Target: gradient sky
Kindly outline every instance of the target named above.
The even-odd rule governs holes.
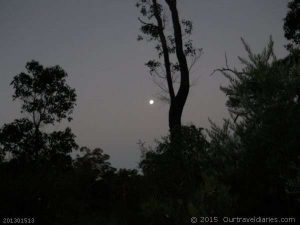
[[[154,105],[149,105],[148,101],[158,93],[158,89],[149,78],[149,73],[143,64],[155,54],[151,44],[136,41],[139,25],[137,18],[139,14],[134,0],[0,0],[0,105],[0,124],[7,123],[20,116],[18,102],[12,102],[13,89],[9,85],[14,75],[24,71],[26,62],[35,59],[45,66],[60,65],[69,75],[68,84],[76,89],[78,97],[73,119],[69,125],[77,136],[76,140],[80,146],[100,147],[111,156],[112,166],[133,168],[137,166],[140,154],[137,143],[139,139],[151,144],[154,139],[167,134],[168,128],[168,105],[156,101]],[[255,53],[261,51],[271,34],[275,43],[275,52],[279,58],[287,54],[283,46],[286,44],[282,28],[287,9],[288,0],[179,0],[179,11],[182,18],[190,18],[194,23],[193,45],[203,48],[204,53],[194,70],[193,76],[200,79],[192,89],[183,116],[184,123],[188,124],[192,123],[205,128],[209,127],[208,117],[220,124],[224,117],[228,116],[225,106],[225,97],[218,87],[226,83],[220,74],[210,75],[213,70],[224,65],[224,55],[226,51],[229,64],[238,67],[237,56],[246,56],[239,37],[244,37]],[[63,129],[65,124],[55,125],[55,129]]]

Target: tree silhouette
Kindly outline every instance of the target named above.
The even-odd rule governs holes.
[[[300,42],[300,2],[299,0],[294,0],[290,2],[289,1],[288,6],[289,10],[284,20],[284,25],[285,37],[289,40],[292,42],[287,46],[288,48],[289,49],[297,47],[299,48]]]
[[[22,101],[22,111],[29,114],[36,129],[39,129],[40,125],[45,124],[52,124],[55,122],[59,122],[66,117],[69,121],[73,118],[69,117],[73,110],[75,104],[76,98],[75,90],[69,87],[66,83],[67,74],[60,66],[56,66],[45,68],[36,61],[31,61],[26,64],[27,73],[22,72],[14,77],[11,83],[15,90],[13,97],[14,100],[18,99]]]
[[[86,174],[82,176],[88,176],[92,178],[92,180],[101,180],[105,173],[113,172],[113,169],[108,161],[109,157],[109,155],[103,153],[103,150],[99,148],[96,148],[92,150],[86,147],[81,147],[79,152],[83,153],[83,156],[77,156],[76,160],[74,162],[74,167],[81,173],[82,173]]]
[[[76,98],[75,90],[69,87],[66,83],[66,79],[67,75],[63,69],[58,66],[45,68],[36,61],[31,61],[26,64],[26,73],[21,73],[13,78],[11,84],[15,90],[13,99],[21,101],[22,113],[25,117],[8,124],[4,124],[0,131],[0,148],[4,153],[8,153],[12,156],[9,160],[2,164],[0,169],[1,177],[5,178],[6,182],[1,185],[1,190],[6,193],[0,197],[10,204],[0,204],[1,215],[22,216],[34,216],[37,223],[48,224],[53,224],[68,217],[70,222],[69,209],[71,212],[74,208],[67,206],[71,203],[80,209],[71,198],[75,198],[77,189],[72,189],[73,182],[70,175],[73,175],[72,170],[72,160],[69,153],[78,147],[75,141],[75,137],[70,128],[60,131],[47,132],[47,125],[54,124],[64,119],[72,120],[70,116],[74,107]],[[64,216],[59,215],[63,212]]]
[[[0,147],[3,151],[12,153],[14,157],[22,157],[25,159],[36,159],[42,156],[46,158],[52,157],[54,153],[66,155],[65,154],[70,152],[77,146],[74,140],[74,135],[69,127],[64,131],[54,132],[50,134],[42,132],[41,128],[45,125],[52,124],[66,118],[70,121],[72,112],[75,104],[76,98],[75,90],[69,87],[66,83],[67,73],[61,67],[57,66],[45,68],[36,61],[31,61],[26,64],[27,73],[22,72],[14,77],[11,83],[15,90],[13,100],[21,100],[21,112],[27,116],[24,118],[15,120],[14,122],[3,126],[0,131]]]
[[[295,213],[295,208],[291,207],[299,198],[299,179],[300,175],[299,158],[300,111],[299,72],[299,52],[295,51],[285,58],[277,60],[273,52],[273,43],[272,38],[261,54],[254,54],[247,43],[243,40],[249,59],[239,58],[243,66],[242,70],[233,69],[227,66],[219,70],[229,81],[229,85],[220,89],[228,96],[227,104],[231,117],[225,129],[216,132],[215,127],[212,133],[212,141],[215,153],[216,166],[221,172],[224,181],[231,182],[232,192],[236,194],[239,207],[236,212],[240,214],[280,214]],[[221,167],[223,161],[224,169]]]
[[[196,208],[201,207],[196,203],[195,194],[203,188],[203,174],[211,167],[208,158],[207,151],[209,144],[205,138],[202,128],[197,128],[194,126],[183,126],[182,129],[182,150],[174,149],[177,146],[173,144],[170,135],[157,142],[157,145],[153,148],[147,148],[141,143],[142,157],[140,166],[144,175],[148,193],[145,197],[145,202],[144,206],[146,217],[149,217],[150,224],[159,224],[159,220],[163,221],[167,224],[186,224],[191,216],[197,216],[192,212],[191,207]]]
[[[181,119],[183,111],[188,95],[190,87],[190,69],[198,59],[201,53],[201,49],[195,49],[193,46],[192,41],[189,37],[192,31],[192,22],[188,20],[181,20],[178,12],[176,0],[165,0],[166,6],[164,6],[156,0],[139,0],[136,5],[140,10],[141,15],[144,19],[139,18],[141,25],[141,31],[143,35],[138,36],[138,40],[142,40],[146,37],[146,40],[156,42],[155,48],[158,53],[158,59],[151,60],[146,63],[155,82],[168,96],[163,96],[169,100],[170,105],[169,112],[169,127],[172,138],[176,133],[181,134]],[[168,34],[167,21],[167,11],[170,15],[172,23],[173,33]],[[179,83],[178,92],[176,89],[176,85],[178,82],[178,72],[179,74]],[[188,59],[192,59],[189,66]],[[163,58],[163,62],[159,62],[161,58]],[[155,77],[160,80],[155,81]],[[182,26],[184,27],[182,32]]]

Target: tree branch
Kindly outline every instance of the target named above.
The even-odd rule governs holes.
[[[171,66],[168,49],[166,38],[163,29],[163,23],[158,9],[158,5],[156,0],[153,0],[153,3],[154,15],[157,21],[158,25],[158,29],[159,35],[161,42],[163,50],[164,60],[166,72],[166,77],[168,85],[169,92],[171,100],[175,98],[175,95],[172,81],[171,70]]]

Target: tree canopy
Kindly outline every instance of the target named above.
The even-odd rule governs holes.
[[[0,130],[0,147],[4,153],[11,153],[13,157],[20,157],[24,160],[29,160],[36,159],[40,157],[49,158],[56,154],[60,154],[65,155],[78,147],[74,140],[75,136],[68,127],[63,131],[56,131],[49,133],[41,130],[44,125],[53,124],[66,118],[70,121],[72,119],[71,114],[75,105],[76,97],[75,90],[69,87],[66,83],[67,74],[60,66],[49,67],[45,68],[36,61],[31,61],[26,64],[27,73],[23,72],[15,76],[10,84],[15,88],[13,99],[21,101],[21,112],[25,118],[17,119],[9,124],[5,124]]]

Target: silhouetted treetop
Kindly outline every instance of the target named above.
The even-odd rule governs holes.
[[[38,159],[57,160],[64,157],[68,158],[67,154],[78,147],[75,141],[75,136],[69,127],[62,131],[55,131],[51,133],[46,133],[41,130],[41,125],[53,124],[67,118],[70,122],[72,113],[76,99],[75,89],[70,88],[66,83],[67,74],[60,66],[47,67],[45,68],[36,61],[31,61],[26,64],[26,71],[16,75],[11,83],[15,90],[13,97],[14,100],[19,99],[21,102],[22,113],[26,113],[26,117],[21,119],[17,119],[13,122],[9,124],[5,124],[0,130],[0,150],[6,153],[11,153],[14,158],[19,158],[30,161]]]
[[[13,99],[20,99],[22,102],[22,111],[31,114],[34,125],[38,127],[41,123],[46,124],[52,124],[66,118],[70,121],[72,112],[75,104],[76,98],[75,90],[69,87],[66,82],[67,73],[59,66],[47,67],[45,68],[36,61],[31,61],[26,64],[27,73],[23,72],[14,77],[13,81],[11,83],[15,90],[13,97]]]
[[[290,48],[294,45],[299,47],[300,43],[300,0],[294,0],[290,2],[289,1],[288,6],[289,10],[284,20],[284,25],[285,37],[293,43],[291,44],[290,45],[289,43],[288,48]]]
[[[35,140],[34,139],[34,127],[33,123],[29,120],[25,118],[21,119],[18,119],[13,122],[8,124],[4,124],[2,128],[0,130],[0,136],[1,150],[2,148],[5,152],[9,152],[11,153],[15,156],[19,156],[25,152],[33,155],[33,151],[32,147]],[[43,142],[43,140],[39,138],[39,142]],[[43,143],[39,144],[43,145]]]

